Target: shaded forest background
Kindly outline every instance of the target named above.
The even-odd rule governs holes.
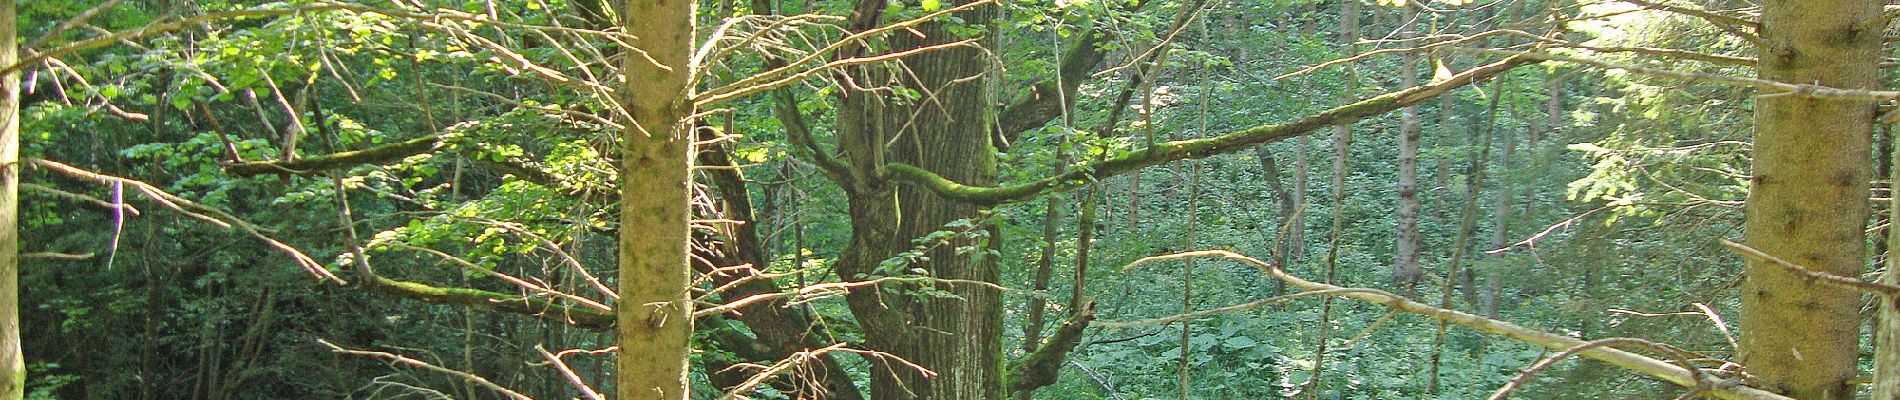
[[[1251,0],[972,2],[699,1],[695,55],[699,106],[689,128],[697,145],[690,189],[694,303],[717,312],[692,317],[691,398],[877,398],[919,378],[885,353],[947,352],[922,364],[994,366],[984,397],[1059,399],[1207,398],[1459,399],[1487,397],[1559,350],[1490,335],[1371,303],[1314,297],[1250,303],[1300,291],[1243,262],[1166,260],[1124,269],[1143,257],[1214,248],[1245,254],[1310,280],[1387,292],[1569,338],[1640,338],[1680,348],[1711,374],[1734,373],[1745,260],[1722,240],[1742,241],[1759,84],[1722,78],[1757,76],[1752,22],[1763,10],[1749,1],[1607,2],[1520,0],[1455,2]],[[599,0],[367,1],[87,0],[19,3],[20,99],[19,307],[28,399],[477,398],[588,398],[576,380],[612,393],[617,239],[649,230],[618,221],[626,96],[640,85],[614,79],[644,21]],[[1514,391],[1518,398],[1678,398],[1685,389],[1602,364],[1568,357]],[[1872,282],[1883,266],[1892,132],[1880,124],[1864,162],[1875,163],[1862,278]],[[910,324],[961,328],[977,342],[951,351],[886,330]],[[1867,296],[1856,316],[1858,375],[1872,374],[1876,296]],[[979,187],[1082,175],[1027,194],[986,192],[935,181],[937,175]],[[1160,155],[1169,142],[1233,137],[1247,143]],[[1274,124],[1362,110],[1365,114],[1278,134]],[[401,365],[340,349],[398,354],[463,375]],[[754,79],[789,66],[811,74],[756,91]],[[1391,93],[1429,93],[1408,107],[1355,101]],[[1241,303],[1247,306],[1168,322],[1149,319]],[[1023,389],[1012,387],[1034,370],[1058,371]],[[930,173],[889,172],[885,162],[915,164]],[[817,348],[834,350],[793,364],[777,362]],[[994,295],[995,311],[943,304],[977,304]],[[1067,358],[1032,358],[1049,345]],[[1123,170],[1101,161],[1143,160]]]

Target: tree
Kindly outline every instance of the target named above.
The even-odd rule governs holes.
[[[922,54],[908,59],[904,70],[884,66],[852,69],[850,79],[861,84],[885,84],[931,94],[928,99],[893,96],[873,91],[840,91],[837,132],[851,178],[844,182],[851,216],[851,240],[841,254],[838,269],[846,280],[870,279],[922,268],[929,277],[967,282],[998,282],[996,260],[981,249],[987,247],[973,234],[957,234],[939,243],[924,243],[926,261],[902,259],[899,255],[921,245],[912,241],[940,231],[981,232],[977,205],[952,200],[880,177],[884,161],[911,163],[952,174],[960,181],[989,183],[995,177],[994,153],[990,140],[991,124],[985,116],[990,94],[977,78],[991,69],[983,60],[983,48],[971,45]],[[1001,296],[993,287],[967,283],[941,284],[931,283],[899,289],[853,291],[848,298],[853,314],[864,328],[868,346],[932,370],[934,377],[890,359],[873,360],[872,399],[996,399],[1002,397]],[[988,25],[997,13],[996,7],[984,6],[958,14],[965,23],[928,22],[917,28],[921,35],[902,34],[891,37],[892,49],[907,49],[952,42],[969,36],[955,33],[959,27]],[[932,295],[930,291],[946,291],[950,296]]]
[[[688,372],[694,304],[688,292],[692,285],[688,236],[693,134],[689,117],[694,113],[692,79],[698,71],[691,58],[695,42],[695,1],[628,0],[620,11],[624,30],[641,32],[621,64],[625,94],[622,100],[632,118],[621,135],[619,202],[617,341],[619,348],[616,392],[621,400],[682,400],[688,398]]]
[[[1423,274],[1419,262],[1421,242],[1418,224],[1420,207],[1418,196],[1418,155],[1421,138],[1421,122],[1417,107],[1403,108],[1399,131],[1400,139],[1399,151],[1396,161],[1398,170],[1396,219],[1397,223],[1396,242],[1393,264],[1393,278],[1408,294]],[[1402,87],[1415,87],[1418,82],[1419,55],[1415,52],[1405,52],[1399,73]],[[1400,36],[1409,37],[1415,36],[1417,12],[1408,8],[1407,16],[1401,18]],[[1416,45],[1416,41],[1409,40],[1401,46],[1412,47]]]
[[[1746,209],[1745,237],[1749,246],[1817,271],[1844,276],[1858,276],[1864,254],[1873,113],[1866,101],[1776,95],[1756,96],[1754,160]],[[1820,284],[1788,272],[1771,262],[1750,258],[1742,288],[1741,361],[1764,387],[1800,400],[1845,399],[1854,393],[1848,381],[1856,374],[1860,295],[1848,289]],[[1852,89],[1875,88],[1884,20],[1879,0],[1778,1],[1763,2],[1760,26],[1760,63],[1757,76],[1765,80]]]
[[[20,329],[19,274],[18,195],[20,166],[19,153],[19,75],[17,71],[0,75],[0,400],[18,400],[24,397],[26,374],[22,349]],[[16,7],[14,0],[0,0],[0,65],[13,65],[18,59]]]

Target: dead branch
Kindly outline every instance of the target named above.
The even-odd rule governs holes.
[[[587,384],[569,367],[564,363],[560,357],[555,354],[548,352],[540,343],[534,346],[536,351],[549,361],[551,365],[559,371],[569,382],[574,387],[590,400],[605,400],[604,396]],[[564,355],[568,351],[562,351]]]
[[[1794,274],[1803,276],[1813,281],[1817,281],[1830,285],[1891,298],[1900,294],[1900,285],[1864,281],[1856,278],[1842,276],[1814,270],[1774,256],[1748,246],[1724,239],[1719,242],[1724,247],[1741,255],[1778,266]]]
[[[1339,292],[1336,296],[1384,306],[1397,310],[1421,315],[1484,332],[1559,351],[1576,348],[1590,343],[1579,339],[1526,328],[1507,322],[1424,304],[1387,292],[1369,289]],[[1782,395],[1714,377],[1673,363],[1626,351],[1610,348],[1592,347],[1576,351],[1579,355],[1656,378],[1682,387],[1706,389],[1707,395],[1726,400],[1793,400]],[[1285,282],[1290,286],[1310,291],[1349,289],[1333,285],[1305,280],[1287,273],[1275,265],[1236,253],[1222,250],[1204,250],[1148,257],[1131,262],[1126,269],[1149,263],[1190,258],[1219,258],[1254,266],[1271,277]]]
[[[1662,343],[1637,338],[1609,338],[1591,341],[1569,348],[1535,363],[1518,374],[1510,381],[1487,398],[1487,400],[1503,400],[1508,398],[1510,393],[1529,382],[1533,375],[1568,357],[1592,348],[1626,345],[1647,348],[1668,355],[1682,368],[1692,372],[1701,381],[1702,371],[1688,361],[1695,357],[1684,350]],[[1707,390],[1706,386],[1691,387],[1691,393]]]
[[[1517,67],[1537,62],[1535,58],[1511,57],[1501,61],[1473,68],[1443,81],[1400,90],[1331,109],[1286,123],[1261,125],[1214,137],[1166,142],[1110,159],[1076,165],[1068,172],[1016,185],[988,187],[967,185],[912,165],[900,163],[887,164],[880,172],[884,177],[920,186],[945,198],[980,205],[992,205],[1035,198],[1047,193],[1067,190],[1088,182],[1139,170],[1148,166],[1186,159],[1198,159],[1236,152],[1259,145],[1309,134],[1324,127],[1355,122],[1359,119],[1378,115],[1431,99],[1453,89],[1496,76]]]
[[[346,349],[323,339],[318,339],[319,343],[336,353],[369,357],[384,360],[393,365],[405,365],[447,375],[454,376],[504,395],[513,400],[533,400],[532,398],[494,383],[485,378],[471,373],[438,366],[416,359],[392,353]]]
[[[268,235],[265,231],[222,210],[179,197],[143,181],[103,174],[44,159],[28,159],[30,164],[84,180],[99,182],[113,182],[137,188],[150,199],[166,207],[185,215],[204,221],[220,228],[239,230],[292,257],[297,264],[316,277],[347,285],[347,282],[329,271],[321,264],[299,250]]]

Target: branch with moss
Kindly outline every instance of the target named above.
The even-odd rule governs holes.
[[[1116,38],[1116,33],[1108,23],[1096,23],[1066,48],[1060,59],[1055,75],[1033,84],[1010,104],[1001,110],[995,142],[999,149],[1006,150],[1023,132],[1042,127],[1063,114],[1077,100],[1079,87],[1105,58],[1107,53],[1100,45]],[[1132,12],[1139,11],[1152,1],[1141,0],[1120,6],[1119,11]]]
[[[392,163],[408,157],[448,149],[449,138],[445,136],[427,136],[358,150],[346,151],[291,160],[254,161],[225,164],[224,168],[227,173],[238,176],[252,176],[274,174],[309,176],[325,171],[351,168],[362,165]],[[517,159],[496,160],[484,157],[467,157],[476,165],[495,172],[512,175],[522,180],[548,187],[557,187],[561,183],[558,176]]]
[[[250,176],[272,174],[311,175],[323,171],[353,167],[358,165],[388,163],[412,156],[438,150],[446,146],[448,141],[446,136],[428,136],[357,150],[340,152],[291,160],[255,161],[228,164],[223,168],[229,173],[240,176]]]
[[[1021,184],[992,187],[966,185],[913,165],[898,163],[886,164],[883,173],[885,178],[920,186],[947,199],[981,205],[993,205],[1030,199],[1049,193],[1064,191],[1093,181],[1139,170],[1146,167],[1186,159],[1198,159],[1240,151],[1259,145],[1309,134],[1324,127],[1346,124],[1416,104],[1477,81],[1491,78],[1517,67],[1539,62],[1530,57],[1511,57],[1501,61],[1473,68],[1442,81],[1389,93],[1334,108],[1290,122],[1257,126],[1215,137],[1165,142],[1110,159],[1075,165],[1069,172]]]
[[[468,288],[432,286],[424,283],[397,280],[376,275],[373,285],[367,285],[370,291],[438,304],[460,306],[527,315],[576,327],[591,329],[608,329],[614,325],[615,317],[612,312],[564,305],[545,299],[527,296],[521,296]]]
[[[1006,374],[1005,383],[1011,397],[1030,400],[1035,390],[1055,383],[1068,354],[1078,347],[1086,329],[1095,318],[1094,305],[1091,301],[1075,311],[1067,322],[1062,325],[1033,352],[1018,362],[1010,365]]]

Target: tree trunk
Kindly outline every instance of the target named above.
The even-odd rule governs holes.
[[[1417,161],[1421,135],[1421,123],[1416,107],[1405,107],[1402,112],[1400,127],[1401,140],[1397,162],[1398,172],[1398,204],[1396,212],[1397,228],[1396,235],[1397,241],[1393,264],[1393,277],[1403,292],[1409,293],[1419,279],[1421,272],[1418,262],[1421,244],[1418,228],[1419,211]],[[1414,52],[1408,52],[1403,57],[1399,72],[1402,87],[1415,87],[1418,83],[1417,70],[1419,58]],[[1411,37],[1415,28],[1411,22],[1401,28],[1400,37]],[[1408,40],[1400,47],[1413,47],[1415,40]]]
[[[695,71],[689,59],[694,43],[694,1],[628,0],[622,9],[622,26],[631,31],[637,26],[641,35],[631,43],[640,51],[627,53],[622,65],[626,105],[633,121],[622,134],[619,208],[617,341],[619,348],[616,382],[618,400],[682,400],[688,397],[688,366],[693,306],[688,291],[692,275],[688,256],[690,155],[693,137],[689,134],[687,117],[693,113],[689,78]]]
[[[1101,203],[1102,193],[1105,189],[1100,183],[1091,183],[1080,197],[1079,208],[1077,219],[1077,238],[1075,268],[1074,275],[1072,279],[1072,289],[1068,304],[1070,310],[1079,310],[1088,302],[1086,294],[1086,287],[1093,236],[1097,223],[1097,204]]]
[[[847,281],[904,274],[918,268],[935,278],[996,283],[998,279],[994,257],[958,248],[981,247],[976,239],[960,236],[926,251],[928,261],[909,260],[897,268],[879,268],[885,261],[913,248],[912,240],[946,228],[950,222],[978,218],[979,207],[939,197],[926,189],[880,180],[877,173],[885,162],[906,162],[961,182],[987,186],[994,182],[994,155],[985,114],[990,95],[978,77],[990,69],[982,49],[963,47],[929,52],[907,58],[903,72],[880,66],[852,69],[857,83],[874,82],[931,90],[931,100],[892,98],[877,92],[842,92],[837,130],[854,179],[846,185],[853,230],[837,269]],[[864,330],[868,347],[910,361],[936,374],[931,378],[895,360],[872,358],[871,399],[985,400],[1001,398],[1001,293],[986,286],[970,284],[934,284],[932,289],[908,285],[886,285],[880,290],[855,290],[846,299]],[[958,40],[941,22],[918,25],[915,34],[899,34],[891,37],[891,49],[906,49]],[[972,27],[988,23],[996,13],[996,7],[983,7],[957,14]],[[931,295],[919,289],[948,292],[950,296]]]
[[[1892,197],[1893,191],[1891,182],[1892,158],[1883,156],[1893,153],[1894,143],[1891,125],[1881,125],[1876,129],[1873,141],[1875,154],[1880,156],[1874,157],[1873,197],[1878,198],[1882,196]],[[1871,231],[1872,245],[1872,270],[1882,270],[1886,264],[1885,257],[1889,244],[1884,238],[1887,238],[1891,220],[1886,213],[1881,212],[1884,205],[1874,202],[1873,207],[1872,225],[1876,228]]]
[[[1046,292],[1052,279],[1059,217],[1057,197],[1051,197],[1046,201],[1042,233],[1043,245],[1032,285],[1035,294],[1030,298],[1026,307],[1027,316],[1023,328],[1024,335],[1022,348],[1025,354],[1033,353],[1039,343],[1047,304],[1046,298],[1042,297]],[[1066,162],[1059,157],[1058,163]]]
[[[1278,222],[1272,229],[1275,233],[1269,244],[1272,251],[1271,258],[1276,265],[1284,266],[1291,265],[1292,257],[1292,227],[1299,218],[1298,206],[1294,197],[1286,188],[1280,177],[1280,167],[1268,146],[1258,146],[1256,151],[1269,191],[1277,201],[1279,208]],[[1275,284],[1274,295],[1281,295],[1284,290],[1284,282]]]
[[[1502,248],[1510,243],[1509,223],[1513,200],[1512,163],[1516,150],[1516,129],[1503,128],[1502,136],[1498,139],[1502,142],[1501,153],[1497,163],[1501,174],[1498,178],[1499,190],[1493,199],[1493,223],[1494,235],[1489,245],[1490,249]],[[1499,303],[1503,276],[1502,271],[1495,269],[1486,272],[1486,287],[1481,307],[1487,318],[1498,319],[1500,307]],[[1488,129],[1495,132],[1501,129],[1496,122],[1497,110],[1493,109],[1491,113],[1491,125]]]
[[[1873,399],[1891,399],[1900,398],[1900,303],[1895,302],[1900,298],[1888,298],[1876,297],[1879,313],[1875,320],[1875,331],[1874,374],[1871,388]],[[1884,253],[1876,254],[1876,260],[1882,260],[1886,266],[1895,265],[1895,261],[1900,261],[1900,252],[1892,251],[1893,242],[1900,239],[1900,231],[1889,226],[1877,240],[1885,239]],[[1900,152],[1891,146],[1886,146],[1882,154],[1886,160],[1883,166],[1889,168],[1888,177],[1893,175],[1891,169],[1896,165],[1900,165]],[[1890,191],[1887,214],[1887,221],[1900,220],[1900,196],[1893,196]],[[1900,270],[1886,268],[1879,281],[1890,285],[1900,281]]]
[[[1310,164],[1308,155],[1311,139],[1309,135],[1302,135],[1295,144],[1295,151],[1292,196],[1294,201],[1296,214],[1286,229],[1286,240],[1289,244],[1289,261],[1297,262],[1305,258],[1308,247],[1306,243],[1306,226],[1307,192],[1310,180]]]
[[[1794,95],[1757,96],[1752,180],[1745,210],[1745,238],[1751,247],[1817,271],[1857,277],[1863,259],[1871,160],[1872,105],[1865,101],[1821,100]],[[1853,291],[1814,282],[1761,260],[1748,259],[1742,288],[1741,361],[1762,387],[1802,400],[1845,399],[1854,393],[1848,382],[1856,373],[1860,295]],[[1760,50],[1759,78],[1768,80],[1851,89],[1870,89],[1876,85],[1883,24],[1867,26],[1881,17],[1882,2],[1871,0],[1771,0],[1763,3],[1760,36],[1769,47]]]
[[[19,162],[19,74],[15,72],[0,76],[0,400],[18,400],[24,397],[25,372],[19,332],[18,266],[18,206],[17,202]],[[0,65],[11,65],[18,61],[17,49],[15,0],[0,0]]]
[[[1874,376],[1871,387],[1873,399],[1900,399],[1900,303],[1895,302],[1900,298],[1884,298],[1876,296],[1880,312],[1875,320]],[[1892,244],[1900,238],[1900,230],[1890,227],[1884,230],[1884,236],[1876,238],[1876,242],[1885,242],[1884,253],[1876,253],[1876,260],[1882,260],[1886,266],[1896,265],[1895,261],[1900,261],[1900,252],[1892,252]],[[1885,175],[1893,176],[1891,169],[1896,165],[1900,165],[1900,154],[1889,142],[1882,154],[1886,160],[1882,165],[1890,170]],[[1889,192],[1887,221],[1900,220],[1900,196],[1894,196]],[[1900,270],[1888,267],[1882,274],[1880,282],[1890,284],[1900,283]]]

